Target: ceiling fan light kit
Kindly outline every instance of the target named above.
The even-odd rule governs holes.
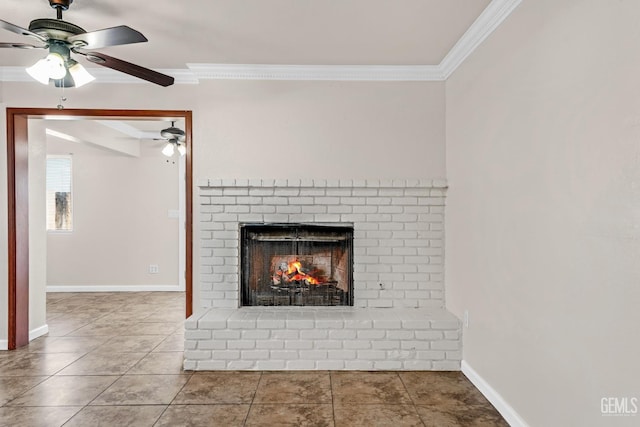
[[[56,87],[79,87],[96,79],[85,68],[71,57],[71,53],[82,55],[90,62],[119,71],[164,87],[172,85],[174,81],[173,77],[115,58],[93,51],[84,50],[144,42],[149,41],[141,33],[127,26],[120,26],[88,32],[76,25],[62,20],[62,12],[68,9],[73,0],[48,0],[51,7],[56,10],[56,19],[45,18],[32,20],[28,30],[0,19],[0,28],[34,39],[39,43],[35,45],[22,43],[0,43],[0,48],[40,48],[49,50],[48,55],[26,70],[31,77],[45,85],[53,81]]]

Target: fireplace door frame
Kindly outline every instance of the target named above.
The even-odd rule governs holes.
[[[255,305],[250,303],[250,287],[248,283],[245,283],[248,268],[245,267],[248,262],[248,245],[244,243],[249,240],[249,234],[259,232],[263,229],[265,232],[292,229],[307,232],[344,233],[346,242],[344,250],[347,254],[349,262],[347,274],[347,282],[348,288],[346,304],[332,305],[283,305],[278,307],[345,307],[354,305],[354,253],[353,248],[354,244],[354,227],[352,223],[242,223],[239,225],[240,231],[239,236],[240,240],[239,245],[239,284],[240,288],[239,297],[239,305],[242,307],[253,307],[262,305]],[[289,239],[275,240],[281,242],[285,242]],[[324,239],[318,239],[319,243]]]

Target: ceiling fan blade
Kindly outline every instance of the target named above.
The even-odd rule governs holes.
[[[46,46],[37,46],[29,44],[21,43],[0,43],[0,48],[16,48],[23,49],[42,48],[46,48]]]
[[[49,40],[48,39],[38,34],[31,32],[31,31],[13,24],[3,20],[0,20],[0,28],[3,28],[7,30],[21,35],[34,37],[45,43]]]
[[[75,49],[74,52],[84,55],[90,62],[128,74],[133,76],[159,85],[165,87],[172,85],[174,82],[174,78],[170,76],[160,73],[150,69],[115,58],[109,56],[98,52],[85,52],[79,49]]]
[[[149,41],[143,34],[127,26],[124,25],[80,34],[68,37],[67,41],[79,48],[94,49],[110,46],[130,44]]]

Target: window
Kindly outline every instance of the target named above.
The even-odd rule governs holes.
[[[66,156],[48,155],[46,165],[46,199],[47,221],[47,230],[60,231],[72,231],[72,156]]]

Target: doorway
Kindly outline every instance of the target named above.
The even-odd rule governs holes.
[[[27,108],[7,108],[7,136],[8,208],[8,239],[9,243],[8,258],[8,347],[11,350],[29,343],[29,248],[28,203],[28,120],[34,118],[77,119],[172,120],[180,120],[184,123],[186,138],[184,206],[185,206],[185,231],[184,235],[185,247],[185,298],[186,318],[192,314],[192,144],[192,112],[179,110],[100,110],[70,109],[66,110]]]

